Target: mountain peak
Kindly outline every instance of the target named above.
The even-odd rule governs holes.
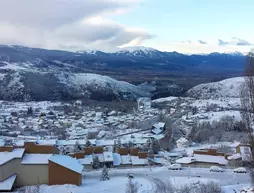
[[[143,52],[146,51],[146,52],[149,51],[159,51],[153,48],[141,46],[133,46],[131,47],[127,47],[121,48],[120,52],[123,51],[128,52],[126,51],[130,52],[143,51]]]

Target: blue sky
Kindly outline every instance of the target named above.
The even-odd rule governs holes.
[[[124,25],[140,27],[144,28],[150,33],[155,35],[155,38],[145,41],[143,45],[165,49],[178,42],[189,41],[195,42],[199,40],[209,43],[213,46],[218,43],[218,39],[225,41],[230,41],[234,37],[248,41],[253,42],[254,30],[254,26],[252,25],[254,17],[254,0],[174,0],[145,0],[128,13],[116,17],[113,19]],[[238,46],[238,51],[250,49],[242,46]],[[231,48],[223,46],[225,48],[217,48],[221,50],[225,49],[225,51],[230,50]],[[232,49],[236,49],[234,45]]]
[[[70,0],[45,0],[41,1],[29,0],[0,0],[0,44],[14,44],[51,49],[58,49],[74,51],[81,50],[99,50],[110,52],[129,46],[141,46],[152,47],[164,51],[176,51],[186,53],[235,52],[233,51],[248,52],[254,45],[254,28],[253,24],[254,14],[254,0]],[[12,14],[8,11],[12,9]]]

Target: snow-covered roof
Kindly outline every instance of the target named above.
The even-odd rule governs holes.
[[[184,157],[182,158],[181,158],[177,160],[176,159],[176,163],[183,164],[188,164],[192,163],[196,161],[196,159],[192,157]]]
[[[119,166],[122,162],[121,163],[121,158],[120,154],[116,153],[113,153],[113,165],[115,166]]]
[[[24,148],[16,148],[11,152],[0,152],[0,165],[2,165],[6,163],[15,158],[22,158],[23,155],[25,150]]]
[[[153,135],[152,137],[157,140],[160,140],[164,138],[166,136],[163,134],[159,134],[157,135]]]
[[[146,144],[148,139],[140,138],[133,138],[131,141],[133,144]],[[130,141],[127,142],[128,144],[129,142]]]
[[[252,157],[252,155],[251,148],[248,146],[240,146],[240,151],[242,158],[243,161],[251,161]]]
[[[163,128],[164,128],[165,124],[166,123],[160,122],[159,122],[155,124],[154,123],[153,127],[158,129]]]
[[[83,166],[80,164],[78,160],[69,156],[63,155],[54,155],[50,157],[49,160],[68,169],[80,174],[81,174],[83,170]]]
[[[155,134],[159,134],[163,132],[163,130],[159,128],[156,128],[151,131]]]
[[[99,153],[101,154],[93,154],[93,158],[98,157],[98,158],[100,162],[104,162],[104,157],[103,153]]]
[[[92,145],[96,145],[96,139],[89,139],[89,141]]]
[[[83,165],[91,165],[93,162],[93,155],[91,154],[89,155],[85,155],[85,157],[81,159],[78,159],[79,163]]]
[[[194,156],[193,156],[196,160],[196,162],[200,162],[213,163],[217,163],[221,165],[227,165],[228,163],[228,162],[225,158],[224,156],[216,156],[208,155],[194,154]]]
[[[237,154],[234,154],[230,156],[229,155],[227,159],[230,160],[234,160],[242,158],[241,154],[239,153],[235,153]]]
[[[114,158],[113,157],[113,153],[111,152],[103,152],[104,160],[106,162],[113,162]]]
[[[157,157],[153,157],[155,158],[148,158],[148,160],[153,162],[157,164],[162,164],[162,162],[161,158]]]
[[[132,164],[130,155],[121,155],[121,163],[124,165]]]
[[[131,156],[131,159],[132,165],[144,165],[148,164],[148,160],[146,159],[141,159],[137,156]]]
[[[36,140],[18,140],[13,143],[17,146],[24,146],[24,142],[36,142]]]
[[[12,176],[8,178],[1,182],[0,183],[0,191],[8,191],[12,190],[13,185],[16,179],[17,175],[12,175]]]
[[[57,140],[56,145],[61,145],[66,146],[71,145],[75,145],[77,140]]]
[[[55,145],[57,140],[55,139],[51,139],[49,140],[37,140],[36,143],[40,145]]]
[[[0,152],[0,165],[2,165],[8,162],[13,159],[14,159],[14,156],[10,153],[12,152]]]
[[[96,140],[96,146],[113,146],[114,144],[114,140]]]
[[[15,159],[16,158],[22,158],[25,151],[25,148],[15,148],[15,150],[14,148],[12,152],[11,152]]]
[[[33,164],[38,165],[36,164],[40,165],[43,164],[43,165],[48,164],[48,162],[49,158],[53,155],[51,154],[25,154],[21,162],[21,164]]]

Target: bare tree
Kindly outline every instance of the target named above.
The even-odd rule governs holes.
[[[241,115],[244,127],[244,129],[248,136],[252,151],[252,159],[250,163],[250,173],[253,185],[254,183],[254,170],[253,172],[254,164],[254,159],[253,161],[254,155],[254,141],[253,130],[254,110],[254,54],[250,53],[248,58],[247,59],[247,65],[245,71],[245,80],[240,90],[241,108]]]

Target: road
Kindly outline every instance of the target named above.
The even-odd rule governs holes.
[[[230,169],[222,173],[210,172],[208,168],[184,168],[180,171],[171,171],[164,167],[160,167],[156,168],[152,168],[151,171],[149,168],[115,169],[110,169],[108,174],[112,177],[120,177],[127,176],[128,173],[132,173],[135,178],[141,178],[149,180],[153,186],[153,190],[150,192],[159,193],[167,193],[167,185],[170,180],[177,184],[182,183],[193,180],[200,180],[204,179],[217,180],[223,186],[230,185],[243,184],[247,184],[250,182],[250,178],[248,174],[236,174]],[[88,178],[100,178],[101,174],[101,171],[92,171],[90,172],[84,172],[84,176]]]

